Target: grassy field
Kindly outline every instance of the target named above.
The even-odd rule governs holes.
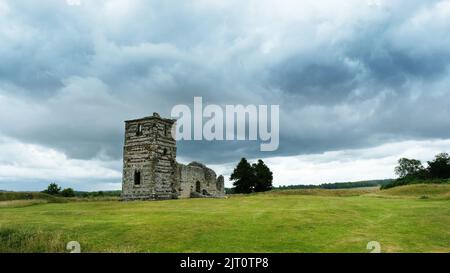
[[[85,201],[74,199],[64,203],[49,201],[45,198],[14,201],[8,200],[0,202],[0,252],[67,252],[64,247],[68,241],[79,241],[83,252],[368,252],[366,246],[369,241],[380,241],[382,252],[450,252],[450,185],[411,185],[383,191],[373,188],[345,190],[299,190],[277,191],[247,196],[236,195],[226,199],[194,199],[151,202]]]

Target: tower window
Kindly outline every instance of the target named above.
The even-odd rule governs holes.
[[[141,183],[141,172],[139,171],[135,171],[134,176],[134,185],[140,185]]]
[[[143,131],[143,129],[142,124],[138,124],[136,134],[137,136],[141,136]]]
[[[166,147],[165,149],[164,147],[163,154],[166,155],[167,155],[167,151],[168,152]]]

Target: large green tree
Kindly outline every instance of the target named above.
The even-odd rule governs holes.
[[[260,159],[257,164],[253,164],[253,169],[255,173],[255,184],[254,191],[257,192],[262,192],[272,190],[273,186],[272,184],[273,180],[273,174],[265,163]]]
[[[51,183],[47,188],[47,189],[42,192],[49,194],[54,195],[60,194],[59,193],[61,192],[61,188],[55,183]]]
[[[236,167],[231,175],[230,179],[233,183],[234,188],[233,189],[234,193],[250,193],[254,191],[255,183],[256,178],[254,170],[248,161],[243,157]]]
[[[273,174],[268,167],[261,159],[255,164],[252,165],[243,157],[234,170],[230,178],[231,181],[234,181],[233,186],[234,186],[233,191],[235,193],[241,193],[262,192],[271,190],[274,187],[272,186],[273,180]]]
[[[424,171],[424,168],[420,160],[404,158],[402,158],[398,161],[398,165],[395,169],[395,173],[401,178],[413,177],[417,176]]]
[[[431,178],[440,179],[445,179],[450,178],[450,156],[446,153],[442,153],[437,155],[433,161],[429,161],[428,164],[428,168],[427,168],[429,175]]]

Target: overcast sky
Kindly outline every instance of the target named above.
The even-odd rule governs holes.
[[[64,0],[0,0],[0,190],[41,190],[51,181],[80,190],[120,189],[124,121],[158,112],[167,118],[175,104],[192,104],[194,96],[202,96],[205,104],[280,104],[280,148],[274,152],[260,152],[258,142],[199,142],[179,141],[178,160],[185,163],[196,159],[212,166],[219,173],[228,176],[238,160],[244,156],[252,160],[262,157],[274,171],[276,185],[348,181],[394,177],[393,170],[398,157],[406,156],[429,161],[437,152],[450,151],[450,1],[413,0],[281,1],[256,0],[252,1],[195,1],[81,0],[81,5],[70,5]]]

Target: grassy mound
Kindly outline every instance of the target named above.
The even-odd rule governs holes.
[[[378,192],[378,187],[372,187],[368,188],[364,188],[342,189],[305,189],[283,190],[274,190],[260,194],[275,196],[303,195],[318,196],[339,197],[343,197],[358,196],[370,193]]]
[[[4,201],[0,201],[0,208],[11,208],[16,207],[14,208],[24,207],[41,204],[50,203],[48,200],[42,199],[31,199],[29,200],[16,200]]]
[[[450,199],[450,184],[414,184],[410,185],[400,186],[384,190],[379,192],[378,195],[385,196],[402,196],[407,197],[430,198],[439,198]]]
[[[48,202],[49,203],[58,203],[65,202],[64,198],[50,195],[48,194],[37,192],[0,192],[0,202],[8,201],[27,200],[44,200]]]
[[[381,187],[382,190],[388,189],[400,186],[410,185],[419,184],[450,184],[450,179],[414,179],[404,178],[402,179],[398,179],[391,182]]]

